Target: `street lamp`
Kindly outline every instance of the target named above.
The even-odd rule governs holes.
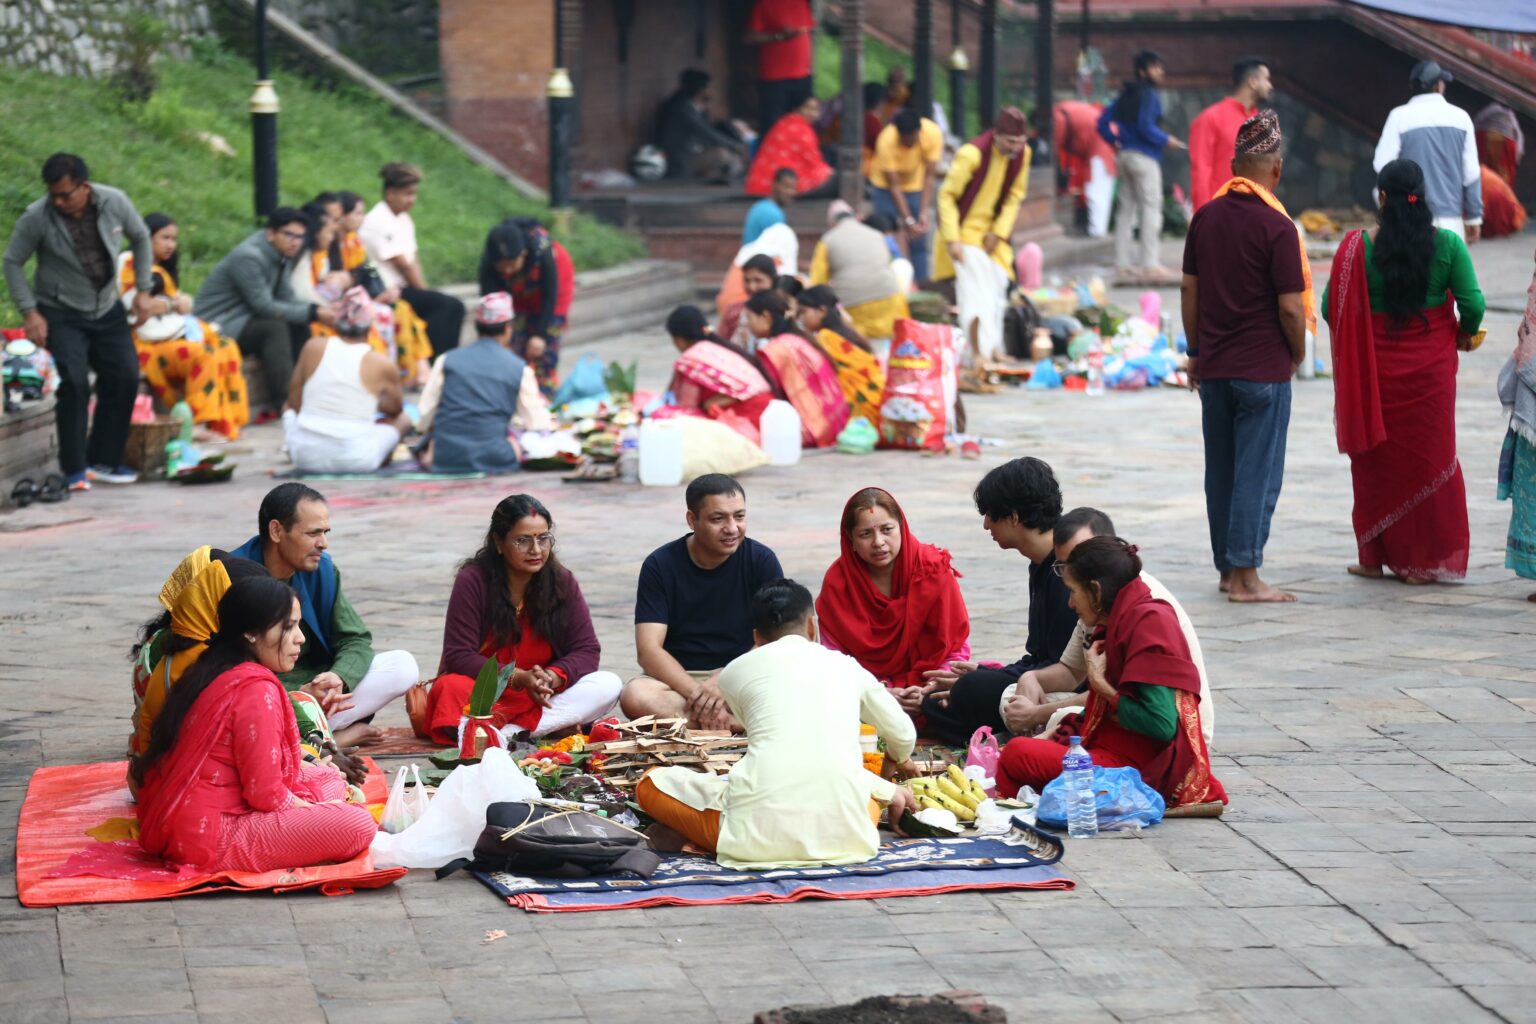
[[[964,91],[966,74],[969,70],[969,63],[963,45],[961,29],[960,0],[951,0],[951,32],[953,48],[947,59],[951,101],[951,124],[957,137],[966,138]]]
[[[278,205],[277,119],[279,111],[278,97],[269,75],[266,30],[266,12],[268,0],[255,0],[257,82],[249,103],[252,126],[254,199],[257,221],[264,220]]]
[[[573,85],[566,68],[557,66],[551,70],[546,87],[546,96],[549,126],[549,200],[552,216],[563,231],[570,215],[570,179],[572,128],[575,101]]]

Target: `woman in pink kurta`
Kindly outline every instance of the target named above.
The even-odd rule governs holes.
[[[266,871],[349,860],[367,850],[377,828],[367,808],[345,803],[346,783],[334,767],[304,762],[292,706],[275,673],[291,670],[303,642],[298,601],[286,584],[266,576],[238,580],[219,602],[219,629],[204,654],[175,687],[155,722],[148,750],[132,769],[143,784],[139,795],[140,841],[146,852],[205,870]]]

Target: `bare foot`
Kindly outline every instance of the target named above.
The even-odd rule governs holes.
[[[378,744],[384,739],[382,730],[369,724],[358,723],[336,731],[334,737],[338,747],[364,747]]]
[[[1283,603],[1296,601],[1295,595],[1278,589],[1255,577],[1240,584],[1236,580],[1228,596],[1229,601],[1239,603]]]
[[[1408,577],[1404,576],[1398,578],[1404,583],[1413,586],[1419,586],[1431,584],[1433,580],[1427,578],[1417,577]]]
[[[1526,597],[1528,602],[1536,603],[1536,591]]]
[[[1363,578],[1378,579],[1383,578],[1384,574],[1382,568],[1355,564],[1347,567],[1347,572],[1352,575]]]
[[[1218,588],[1221,593],[1230,593],[1231,589],[1231,572],[1220,575]]]

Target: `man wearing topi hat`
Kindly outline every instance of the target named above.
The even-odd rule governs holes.
[[[1377,172],[1394,159],[1408,159],[1418,164],[1425,176],[1426,198],[1437,226],[1463,235],[1469,244],[1479,240],[1483,214],[1481,175],[1473,123],[1467,112],[1447,102],[1444,93],[1453,76],[1434,61],[1420,61],[1410,73],[1410,83],[1415,95],[1405,104],[1394,108],[1387,117],[1372,163]]]
[[[421,417],[420,428],[430,438],[418,454],[422,463],[434,472],[455,473],[473,472],[504,473],[519,469],[519,455],[508,437],[512,423],[526,430],[542,431],[554,429],[533,368],[511,350],[515,308],[510,293],[500,291],[481,296],[475,314],[476,342],[440,355],[435,361],[420,400]]]
[[[1205,486],[1210,537],[1221,589],[1235,602],[1293,601],[1294,597],[1261,580],[1258,573],[1283,478],[1291,399],[1291,377],[1304,355],[1306,331],[1312,318],[1310,274],[1300,234],[1274,193],[1283,169],[1279,117],[1268,109],[1245,121],[1238,131],[1231,167],[1233,175],[1193,217],[1183,253],[1182,312],[1188,347],[1190,384],[1200,392],[1205,459]]]

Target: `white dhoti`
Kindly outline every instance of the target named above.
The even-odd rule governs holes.
[[[352,707],[328,717],[332,730],[344,728],[374,714],[403,695],[421,679],[416,659],[406,651],[396,650],[376,653],[367,673],[350,692]]]
[[[965,245],[963,261],[954,264],[956,296],[960,328],[968,338],[975,323],[978,352],[984,360],[995,360],[1001,355],[1003,344],[1003,320],[1007,307],[1008,272],[980,247]]]

